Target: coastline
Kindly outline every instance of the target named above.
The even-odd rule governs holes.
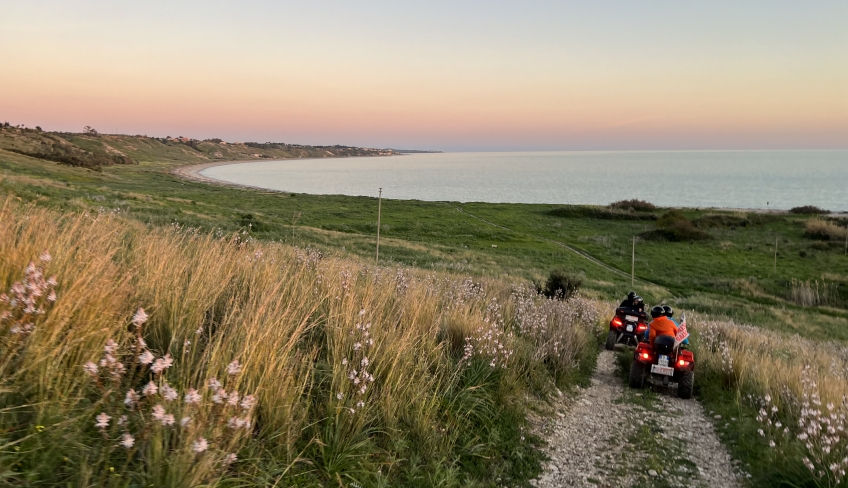
[[[284,158],[280,159],[251,160],[233,161],[217,161],[176,167],[172,169],[170,173],[181,178],[196,182],[246,189],[258,190],[277,193],[293,193],[284,191],[249,185],[240,184],[212,178],[202,175],[201,172],[206,169],[218,166],[251,163],[267,161],[282,161],[295,160],[292,158]],[[790,214],[789,210],[779,209],[767,209],[726,207],[690,207],[699,210],[711,210],[725,212],[737,212],[778,215]],[[848,211],[844,212],[832,212],[820,216],[838,218],[848,218]],[[300,159],[326,159],[324,158],[296,158]],[[689,207],[672,207],[676,208],[691,208]]]

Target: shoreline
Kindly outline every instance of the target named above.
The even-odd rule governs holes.
[[[273,161],[284,161],[295,160],[292,158],[278,159],[249,160],[235,161],[217,161],[176,167],[170,171],[171,174],[191,181],[243,189],[248,189],[279,193],[297,193],[235,183],[208,177],[201,174],[202,170],[218,166]],[[777,209],[763,209],[728,207],[666,207],[670,208],[689,208],[699,210],[711,210],[725,212],[737,212],[780,215],[790,214],[789,210]],[[848,211],[836,212],[818,215],[823,217],[848,218]],[[556,204],[541,204],[507,203],[517,205],[558,205]],[[577,206],[590,204],[559,204],[565,206]],[[460,203],[491,203],[489,202],[456,202]],[[299,159],[329,159],[327,158],[296,158]],[[322,194],[309,194],[313,195],[324,195]],[[604,205],[592,205],[601,207]]]

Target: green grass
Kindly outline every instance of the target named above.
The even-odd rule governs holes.
[[[739,215],[687,208],[683,213],[711,236],[709,240],[688,242],[636,241],[636,290],[650,302],[665,300],[677,306],[710,312],[772,328],[802,333],[814,337],[848,339],[848,258],[841,247],[804,238],[805,215]],[[256,238],[323,248],[370,259],[374,252],[376,225],[376,199],[364,197],[294,194],[232,188],[182,180],[168,171],[181,164],[201,162],[200,156],[187,157],[185,144],[138,146],[131,155],[141,161],[140,165],[104,167],[102,172],[65,166],[0,150],[0,190],[25,200],[60,209],[126,213],[150,225],[176,225],[229,232],[244,229]],[[382,210],[381,257],[385,262],[429,269],[457,270],[473,274],[541,280],[553,268],[563,269],[583,279],[585,288],[607,297],[620,297],[630,289],[629,271],[633,236],[656,229],[656,221],[621,218],[622,210],[611,213],[595,207],[384,200]],[[802,308],[790,302],[791,280],[823,280],[835,285],[839,302],[828,308]],[[564,246],[584,252],[620,272],[614,272],[583,257]],[[664,209],[637,213],[640,219],[647,215],[662,216]],[[774,272],[774,241],[778,241],[777,273]],[[297,212],[301,213],[296,226],[291,225]]]

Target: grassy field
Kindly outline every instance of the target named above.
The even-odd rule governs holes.
[[[624,211],[605,207],[402,201],[384,200],[380,267],[373,266],[377,201],[373,198],[292,194],[232,188],[180,179],[170,172],[180,165],[209,161],[209,155],[186,144],[146,141],[142,151],[136,137],[71,136],[80,147],[106,143],[139,162],[83,169],[0,149],[0,191],[3,195],[0,277],[5,290],[24,276],[26,264],[48,248],[56,257],[41,264],[60,279],[58,300],[32,322],[20,314],[3,324],[0,446],[0,480],[21,485],[179,485],[191,482],[227,485],[249,482],[284,485],[451,486],[522,484],[540,468],[536,440],[522,432],[524,409],[556,386],[566,387],[585,377],[594,356],[594,318],[578,325],[568,320],[580,303],[557,305],[513,292],[559,268],[583,282],[584,295],[604,302],[582,302],[605,308],[630,289],[630,248],[636,236],[636,289],[649,303],[666,301],[691,314],[699,365],[695,394],[708,408],[739,421],[731,427],[715,424],[731,451],[746,467],[757,486],[837,486],[844,481],[831,466],[845,444],[825,454],[821,434],[809,445],[796,425],[809,419],[814,393],[820,418],[829,403],[844,405],[848,327],[848,258],[841,240],[845,220],[812,222],[813,215],[724,212],[706,209]],[[223,378],[232,359],[241,359],[245,370],[222,387],[256,395],[258,413],[249,419],[252,435],[230,434],[223,413],[205,389],[202,404],[167,408],[173,415],[197,407],[194,431],[144,426],[142,420],[162,417],[146,399],[135,410],[128,427],[117,426],[124,392],[151,379],[185,393],[214,377]],[[362,360],[358,310],[366,311],[382,344],[368,354],[377,387],[361,399],[347,381],[348,362]],[[140,372],[126,348],[140,347],[130,321],[139,305],[151,311],[142,336],[158,357],[171,353],[175,366],[165,375]],[[101,358],[108,338],[116,340],[129,376],[111,377],[116,363],[104,362],[106,376],[85,376],[83,364]],[[490,338],[509,345],[510,368],[491,368],[503,357]],[[198,436],[210,441],[209,456],[197,458]],[[363,400],[364,414],[355,418],[340,414]],[[117,444],[130,432],[138,443],[128,452]],[[109,415],[108,432],[94,426],[100,412]],[[491,322],[500,313],[497,330],[489,334],[479,325]],[[777,432],[776,420],[793,427],[788,433]],[[37,333],[18,338],[29,322]],[[816,463],[812,476],[802,459]],[[462,358],[471,343],[472,361]]]
[[[848,339],[848,260],[843,242],[805,238],[807,215],[738,213],[689,208],[682,213],[709,239],[674,242],[637,237],[657,231],[657,220],[667,209],[640,212],[613,212],[600,207],[408,201],[388,200],[383,202],[381,257],[384,262],[426,269],[455,271],[524,280],[544,278],[552,269],[563,269],[584,281],[584,288],[607,298],[623,296],[630,288],[631,241],[636,235],[636,290],[651,302],[664,300],[678,306],[818,338]],[[209,161],[208,156],[183,144],[150,143],[144,150],[127,136],[100,136],[141,164],[107,166],[98,171],[72,167],[0,150],[0,191],[56,209],[119,213],[155,226],[170,225],[227,232],[246,231],[256,238],[324,249],[368,258],[374,253],[376,226],[376,198],[292,194],[232,188],[183,180],[169,173],[178,165]],[[811,291],[819,298],[812,303],[799,302],[798,295]],[[592,256],[596,262],[574,251]],[[7,128],[0,138],[10,136]],[[136,152],[126,146],[135,144]]]

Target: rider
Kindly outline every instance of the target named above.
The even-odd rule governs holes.
[[[649,326],[649,337],[650,343],[652,346],[657,335],[669,335],[674,336],[678,333],[678,328],[674,321],[670,319],[665,315],[665,311],[662,306],[654,306],[650,313],[653,320],[651,322]]]
[[[627,297],[624,301],[623,300],[619,306],[619,308],[633,308],[633,304],[634,300],[637,296],[635,292],[634,291],[630,291],[627,296]]]

